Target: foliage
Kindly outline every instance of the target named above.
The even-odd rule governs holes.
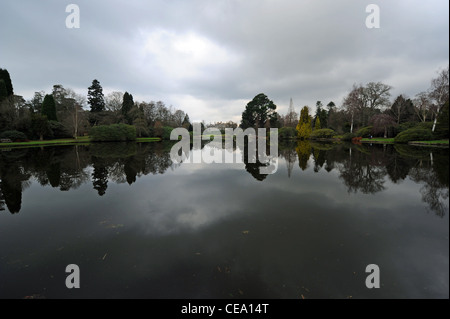
[[[126,123],[131,124],[131,119],[129,115],[129,113],[133,107],[134,105],[134,103],[133,96],[127,92],[125,92],[123,96],[123,99],[121,111],[123,116],[126,121]]]
[[[170,135],[173,129],[172,127],[164,126],[162,130],[162,134],[161,138],[164,140],[170,140]]]
[[[348,132],[344,134],[341,139],[343,141],[351,141],[354,137],[358,136],[354,133],[352,133]]]
[[[88,89],[88,104],[90,105],[91,111],[92,112],[101,112],[105,110],[105,104],[103,92],[102,88],[99,81],[95,79],[94,79],[91,86]]]
[[[3,80],[6,87],[6,96],[10,96],[14,94],[13,89],[12,83],[9,72],[5,69],[0,68],[0,81]]]
[[[316,138],[331,138],[338,134],[334,130],[324,128],[326,129],[317,129],[312,132],[310,136],[311,139]]]
[[[411,121],[413,120],[415,116],[415,112],[413,103],[410,99],[406,99],[403,95],[399,95],[395,100],[388,112],[394,119],[397,124],[405,123],[406,122]]]
[[[449,138],[449,101],[447,101],[440,112],[437,121],[435,132],[435,137],[440,138]]]
[[[240,127],[244,129],[251,127],[256,128],[260,128],[267,127],[268,123],[272,127],[277,127],[278,115],[275,111],[277,107],[265,94],[261,93],[256,96],[247,104],[242,116]]]
[[[17,141],[18,140],[27,140],[27,136],[22,132],[14,130],[9,130],[11,131],[5,131],[0,134],[0,138],[5,139],[9,139],[13,142]]]
[[[52,137],[53,134],[50,128],[50,126],[47,117],[44,115],[38,114],[34,114],[31,119],[31,126],[33,133],[34,134],[38,136],[39,136],[40,141],[41,139],[42,141],[45,134],[47,137]]]
[[[280,129],[279,129],[278,133],[279,139],[289,139],[296,138],[297,132],[296,134],[296,129],[292,127],[284,127]]]
[[[45,116],[46,116],[49,121],[57,121],[56,108],[55,101],[53,95],[49,94],[47,94],[44,98],[42,105],[42,107],[41,114]]]
[[[89,133],[91,140],[95,142],[114,141],[132,141],[136,140],[136,130],[134,126],[125,124],[113,124],[111,125],[104,125],[96,126],[92,127]]]
[[[302,170],[303,171],[307,169],[308,167],[308,161],[310,157],[311,153],[311,144],[307,141],[298,141],[297,144],[296,150],[298,157],[299,162],[299,166]]]
[[[153,129],[153,134],[154,136],[162,138],[163,134],[163,126],[161,122],[160,121],[156,121],[156,122]]]
[[[190,121],[189,116],[190,115],[186,114],[182,123],[182,127],[186,129],[190,132],[194,131],[193,130],[193,127]]]
[[[384,138],[387,138],[389,134],[392,138],[395,134],[391,134],[394,128],[397,124],[395,119],[390,115],[386,113],[381,113],[373,116],[372,117],[370,121],[373,126],[372,133],[374,133],[374,135],[378,136],[382,134]]]
[[[361,128],[355,133],[357,137],[370,137],[372,133],[373,127],[374,126],[366,126]]]
[[[321,126],[320,117],[317,117],[315,121],[314,131],[315,130],[320,130],[321,128]]]
[[[311,118],[309,114],[309,108],[306,106],[304,106],[301,111],[300,118],[296,128],[297,132],[297,137],[300,139],[305,139],[309,138],[310,135],[312,130],[311,125]]]
[[[406,143],[410,141],[419,141],[430,140],[433,138],[431,130],[420,128],[413,128],[402,132],[397,135],[393,140],[397,143]]]
[[[402,132],[409,129],[416,127],[419,124],[416,122],[404,122],[406,123],[399,124],[396,128],[397,135]]]
[[[8,96],[7,92],[7,88],[4,80],[2,79],[0,79],[0,102]]]
[[[54,138],[68,138],[72,137],[72,135],[62,123],[55,121],[49,121],[49,128],[51,129]]]
[[[147,136],[148,136],[149,132],[147,124],[144,118],[137,118],[133,121],[133,125],[135,126],[137,134],[138,137]]]
[[[316,113],[314,117],[314,129],[328,128],[328,112],[324,109],[322,104],[321,101],[317,101],[316,104]],[[331,105],[332,109],[333,105]],[[332,103],[331,101],[329,104]]]

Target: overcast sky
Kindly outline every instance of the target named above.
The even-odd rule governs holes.
[[[402,93],[411,97],[429,88],[431,79],[449,63],[449,2],[445,0],[420,1],[416,0],[391,1],[331,0],[181,0],[122,1],[0,0],[0,68],[6,68],[11,75],[15,93],[29,100],[35,91],[43,90],[50,94],[53,84],[59,84],[85,95],[94,78],[99,80],[106,95],[112,91],[130,92],[136,101],[161,101],[187,112],[192,120],[219,121],[239,121],[246,104],[259,93],[264,93],[275,102],[281,114],[285,114],[291,97],[298,113],[303,105],[308,105],[314,110],[317,99],[325,105],[332,100],[339,106],[353,84],[381,81],[394,87],[391,100]],[[80,28],[66,29],[66,6],[71,3],[78,4],[80,11]],[[380,7],[380,28],[366,28],[366,6],[373,3]]]

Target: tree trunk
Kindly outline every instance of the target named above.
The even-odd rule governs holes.
[[[354,117],[352,112],[351,120],[351,124],[350,133],[353,133],[353,119]]]

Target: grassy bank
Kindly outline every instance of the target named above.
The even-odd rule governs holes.
[[[83,144],[89,144],[90,140],[88,136],[80,137],[76,139],[65,139],[43,140],[44,141],[38,140],[23,142],[0,143],[0,148],[8,148],[15,147],[13,148],[24,147],[49,146],[56,145],[60,145]],[[144,138],[137,138],[135,142],[150,142],[161,141],[161,139],[156,137],[146,137]]]
[[[361,142],[366,143],[385,143],[390,144],[394,143],[394,138],[371,138],[373,139],[367,138],[363,138],[361,141]]]
[[[436,140],[432,141],[414,141],[407,143],[411,145],[424,146],[435,146],[448,147],[449,145],[449,140]]]
[[[407,143],[411,145],[424,146],[440,146],[444,147],[449,145],[449,140],[432,140],[428,141],[411,141]],[[367,143],[376,143],[387,144],[391,144],[395,143],[394,138],[373,138],[371,139],[367,138],[363,138],[360,142]]]

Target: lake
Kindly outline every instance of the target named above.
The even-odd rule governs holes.
[[[279,143],[278,170],[272,174],[260,174],[261,163],[250,163],[243,153],[244,163],[218,164],[172,163],[169,153],[173,143],[103,143],[86,145],[0,150],[0,298],[281,298],[285,299],[334,298],[449,298],[449,150],[402,145],[334,144],[306,142]],[[80,288],[68,289],[66,267],[69,263],[78,265],[80,272]],[[372,264],[379,266],[380,288],[368,289],[366,267]],[[208,144],[201,149],[192,149],[190,153],[211,151]],[[238,147],[234,152],[242,155]]]

